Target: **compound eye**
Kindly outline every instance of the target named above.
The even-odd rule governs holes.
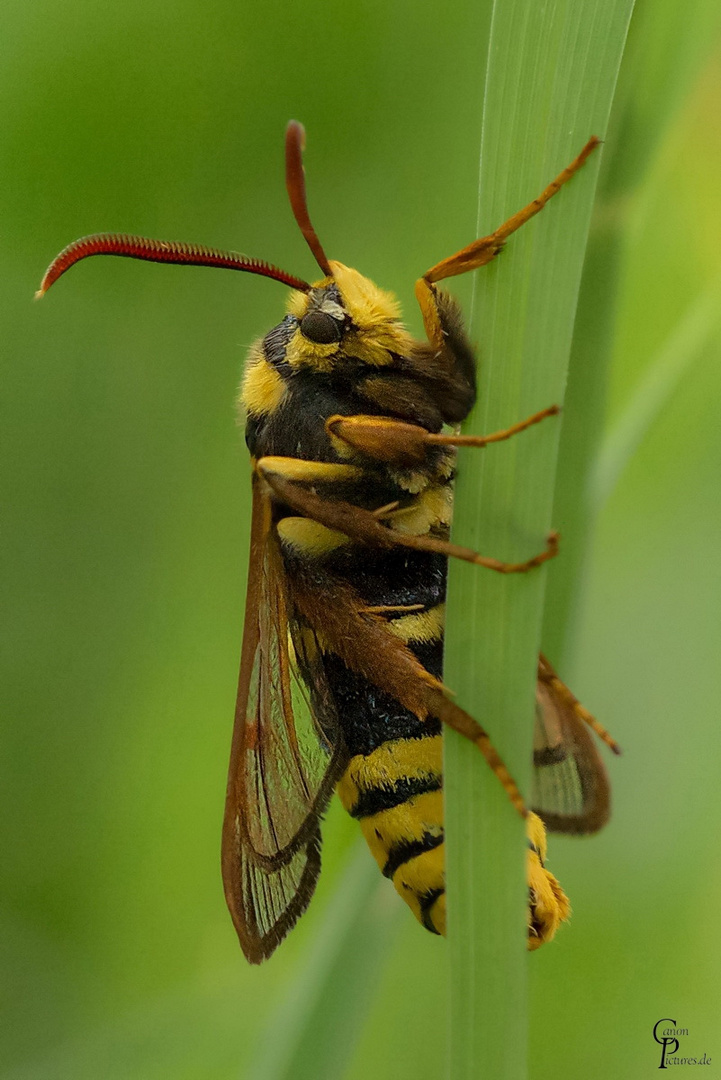
[[[301,333],[309,340],[319,344],[330,344],[340,341],[342,334],[341,327],[335,319],[325,312],[315,311],[304,316],[300,324]]]

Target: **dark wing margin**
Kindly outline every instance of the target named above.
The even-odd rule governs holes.
[[[344,755],[330,692],[325,684],[320,653],[313,631],[297,622],[289,594],[282,558],[272,521],[272,505],[254,477],[250,561],[241,662],[222,839],[222,871],[226,899],[244,954],[251,963],[259,963],[271,954],[309,904],[320,868],[320,818],[344,765]]]
[[[576,834],[596,833],[607,821],[610,814],[610,788],[606,770],[588,728],[574,707],[575,700],[542,656],[539,666],[539,677],[537,682],[531,807],[541,817],[549,831]]]

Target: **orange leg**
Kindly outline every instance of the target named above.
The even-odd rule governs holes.
[[[584,164],[589,156],[600,144],[600,139],[593,136],[573,161],[550,182],[540,195],[512,216],[492,233],[476,240],[454,254],[434,265],[416,283],[415,292],[423,316],[424,324],[429,340],[440,348],[443,342],[443,331],[436,298],[434,283],[478,268],[490,262],[502,249],[507,239],[524,224],[543,209],[548,202]]]
[[[555,557],[558,551],[558,534],[553,532],[548,535],[546,549],[529,559],[519,563],[510,563],[484,556],[472,550],[432,536],[405,534],[392,530],[381,524],[376,514],[345,501],[325,498],[304,487],[299,477],[297,458],[267,457],[258,460],[255,467],[258,474],[278,498],[303,515],[351,538],[376,547],[389,549],[400,546],[420,551],[434,552],[486,567],[500,573],[524,573]],[[286,461],[290,475],[286,475],[285,466]],[[340,471],[346,466],[332,466]],[[324,479],[332,479],[330,472]]]
[[[441,445],[461,447],[481,447],[508,439],[551,416],[557,415],[560,411],[559,405],[552,405],[505,429],[486,435],[475,436],[452,434],[434,434],[417,425],[384,417],[360,415],[356,416],[331,416],[326,422],[326,430],[331,438],[377,460],[409,467],[423,462],[426,458],[426,450],[428,446]]]

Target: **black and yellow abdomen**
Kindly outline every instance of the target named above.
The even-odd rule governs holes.
[[[434,718],[420,719],[332,655],[325,657],[325,668],[334,697],[350,760],[336,790],[344,807],[359,823],[369,847],[383,874],[388,877],[421,923],[431,932],[445,934],[446,905],[445,901],[442,754],[441,723]],[[356,561],[353,583],[369,605],[418,609],[406,614],[397,609],[386,614],[390,630],[401,637],[431,674],[441,677],[443,653],[443,626],[446,565],[442,557],[395,552]]]
[[[338,786],[338,793],[344,806],[359,822],[370,849],[384,875],[391,879],[396,889],[425,927],[434,933],[445,934],[445,896],[442,774],[442,736],[438,733],[414,739],[409,737],[383,743],[368,755],[355,755]]]

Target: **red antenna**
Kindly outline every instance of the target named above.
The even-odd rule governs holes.
[[[302,157],[305,146],[305,130],[302,124],[296,121],[290,121],[286,130],[285,150],[286,170],[286,187],[294,216],[322,272],[327,276],[332,276],[332,270],[309,216],[307,205],[304,170]]]
[[[52,284],[73,265],[84,258],[95,255],[112,255],[154,262],[217,267],[243,271],[271,278],[301,291],[308,292],[311,287],[308,283],[263,261],[248,257],[239,253],[190,244],[157,240],[124,234],[100,233],[82,238],[68,245],[50,264],[36,293],[36,299],[42,297]]]

